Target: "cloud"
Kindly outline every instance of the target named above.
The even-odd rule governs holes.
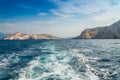
[[[72,15],[67,14],[59,12],[58,10],[50,10],[50,12],[51,12],[55,15],[59,17],[63,17],[64,18],[72,16]]]
[[[31,5],[26,4],[22,3],[20,3],[16,5],[18,6],[18,7],[31,10],[39,11],[40,9]]]
[[[37,15],[41,16],[45,16],[49,14],[48,13],[42,12],[41,12]]]
[[[105,1],[101,0],[100,1],[96,0],[71,0],[67,1],[59,0],[60,1],[56,0],[52,0],[52,2],[54,2],[57,6],[58,4],[59,10],[60,11],[62,11],[60,12],[71,14],[76,13],[89,14],[101,11],[102,8],[105,8],[103,5],[107,6],[105,7],[109,6],[108,0],[103,0]]]
[[[95,20],[104,22],[105,21],[113,20],[116,19],[120,19],[120,15],[119,17],[120,12],[118,13],[107,13],[109,12],[102,14],[95,17],[94,18]]]
[[[120,2],[119,0],[98,0],[100,1],[96,0],[50,0],[58,6],[58,9],[54,10],[53,9],[53,14],[55,14],[61,17],[64,17],[66,15],[68,16],[69,14],[69,17],[72,15],[79,17],[78,14],[80,15],[84,15],[83,17],[87,15],[88,16],[94,16],[92,15],[96,16],[96,14],[101,14],[101,15],[105,13],[105,12],[109,12],[114,14],[116,11],[115,10],[119,11],[120,9],[118,9]],[[114,10],[115,12],[110,12],[110,9],[116,9]]]
[[[102,13],[95,16],[94,17],[93,19],[97,21],[102,21],[100,22],[109,21],[119,20],[120,18],[119,13],[120,15],[120,3],[119,5],[111,6],[108,7],[105,12]]]
[[[10,23],[8,23],[8,22],[4,24],[8,27],[15,27],[17,25]]]
[[[64,19],[65,17],[66,19],[69,15],[69,18],[67,19],[77,20],[81,21],[82,19],[86,24],[90,23],[86,21],[89,21],[92,23],[88,26],[94,25],[95,23],[96,27],[98,22],[98,25],[104,25],[114,23],[112,22],[116,21],[120,19],[119,13],[120,15],[120,0],[98,0],[100,1],[96,0],[50,0],[58,6],[58,8],[52,11],[54,15],[56,15]],[[90,20],[91,18],[91,21]]]

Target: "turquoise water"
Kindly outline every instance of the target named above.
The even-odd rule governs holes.
[[[36,41],[32,40],[34,41],[0,41],[0,80],[120,80],[120,40],[42,40]]]

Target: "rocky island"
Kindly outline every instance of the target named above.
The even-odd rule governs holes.
[[[100,27],[92,28],[85,29],[80,35],[74,38],[75,39],[120,39],[120,21],[119,21],[117,22],[116,22],[109,26]]]
[[[54,36],[47,34],[26,34],[21,32],[17,32],[15,33],[9,34],[2,39],[5,40],[29,40],[33,39],[33,40],[46,39],[59,39],[59,37]]]

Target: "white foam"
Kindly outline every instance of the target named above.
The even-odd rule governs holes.
[[[5,68],[12,63],[16,63],[20,60],[19,59],[17,55],[14,54],[16,53],[11,53],[13,54],[7,54],[6,56],[2,56],[1,54],[0,58],[1,58],[0,64],[0,68]]]
[[[72,49],[71,52],[74,53],[75,56],[79,58],[77,59],[81,62],[82,61],[87,68],[87,70],[86,75],[89,76],[90,80],[99,80],[99,79],[95,74],[91,72],[92,68],[93,70],[94,68],[90,66],[90,65],[86,63],[88,60],[88,59],[85,55],[78,53],[78,50],[76,49]],[[91,50],[86,50],[89,51]],[[97,59],[96,57],[95,59]]]
[[[3,58],[1,62],[0,60],[0,68],[5,68],[10,64],[8,60],[9,59],[4,58],[4,60]]]
[[[78,56],[80,61],[80,58],[83,62],[84,64],[86,60],[86,59],[84,55],[78,55],[77,52],[77,48],[76,50],[74,50],[76,53],[76,54],[73,54],[72,52],[65,50],[67,51],[60,51],[56,53],[58,54],[52,54],[42,55],[35,58],[35,60],[34,60],[29,63],[28,62],[28,66],[20,70],[19,75],[19,79],[17,80],[47,80],[45,79],[51,76],[54,77],[58,77],[58,79],[67,80],[98,80],[96,76],[90,71],[90,67],[91,66],[87,65],[86,66],[88,69],[86,73],[79,73],[74,70],[71,65],[68,64],[71,59],[76,56]],[[56,52],[55,49],[55,47],[51,45],[52,46],[45,46],[45,49],[43,49],[46,53],[48,50],[52,53]],[[37,66],[38,70],[36,71],[34,70]],[[40,68],[40,72],[39,70]]]

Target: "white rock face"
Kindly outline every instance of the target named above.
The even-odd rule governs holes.
[[[112,25],[103,27],[99,27],[88,29],[86,29],[78,36],[74,38],[79,39],[120,39],[120,21],[117,22],[112,24]]]
[[[59,39],[59,38],[51,35],[45,34],[25,34],[21,32],[15,32],[17,33],[10,34],[3,38],[5,40],[22,40],[33,39],[37,40],[38,39]]]

